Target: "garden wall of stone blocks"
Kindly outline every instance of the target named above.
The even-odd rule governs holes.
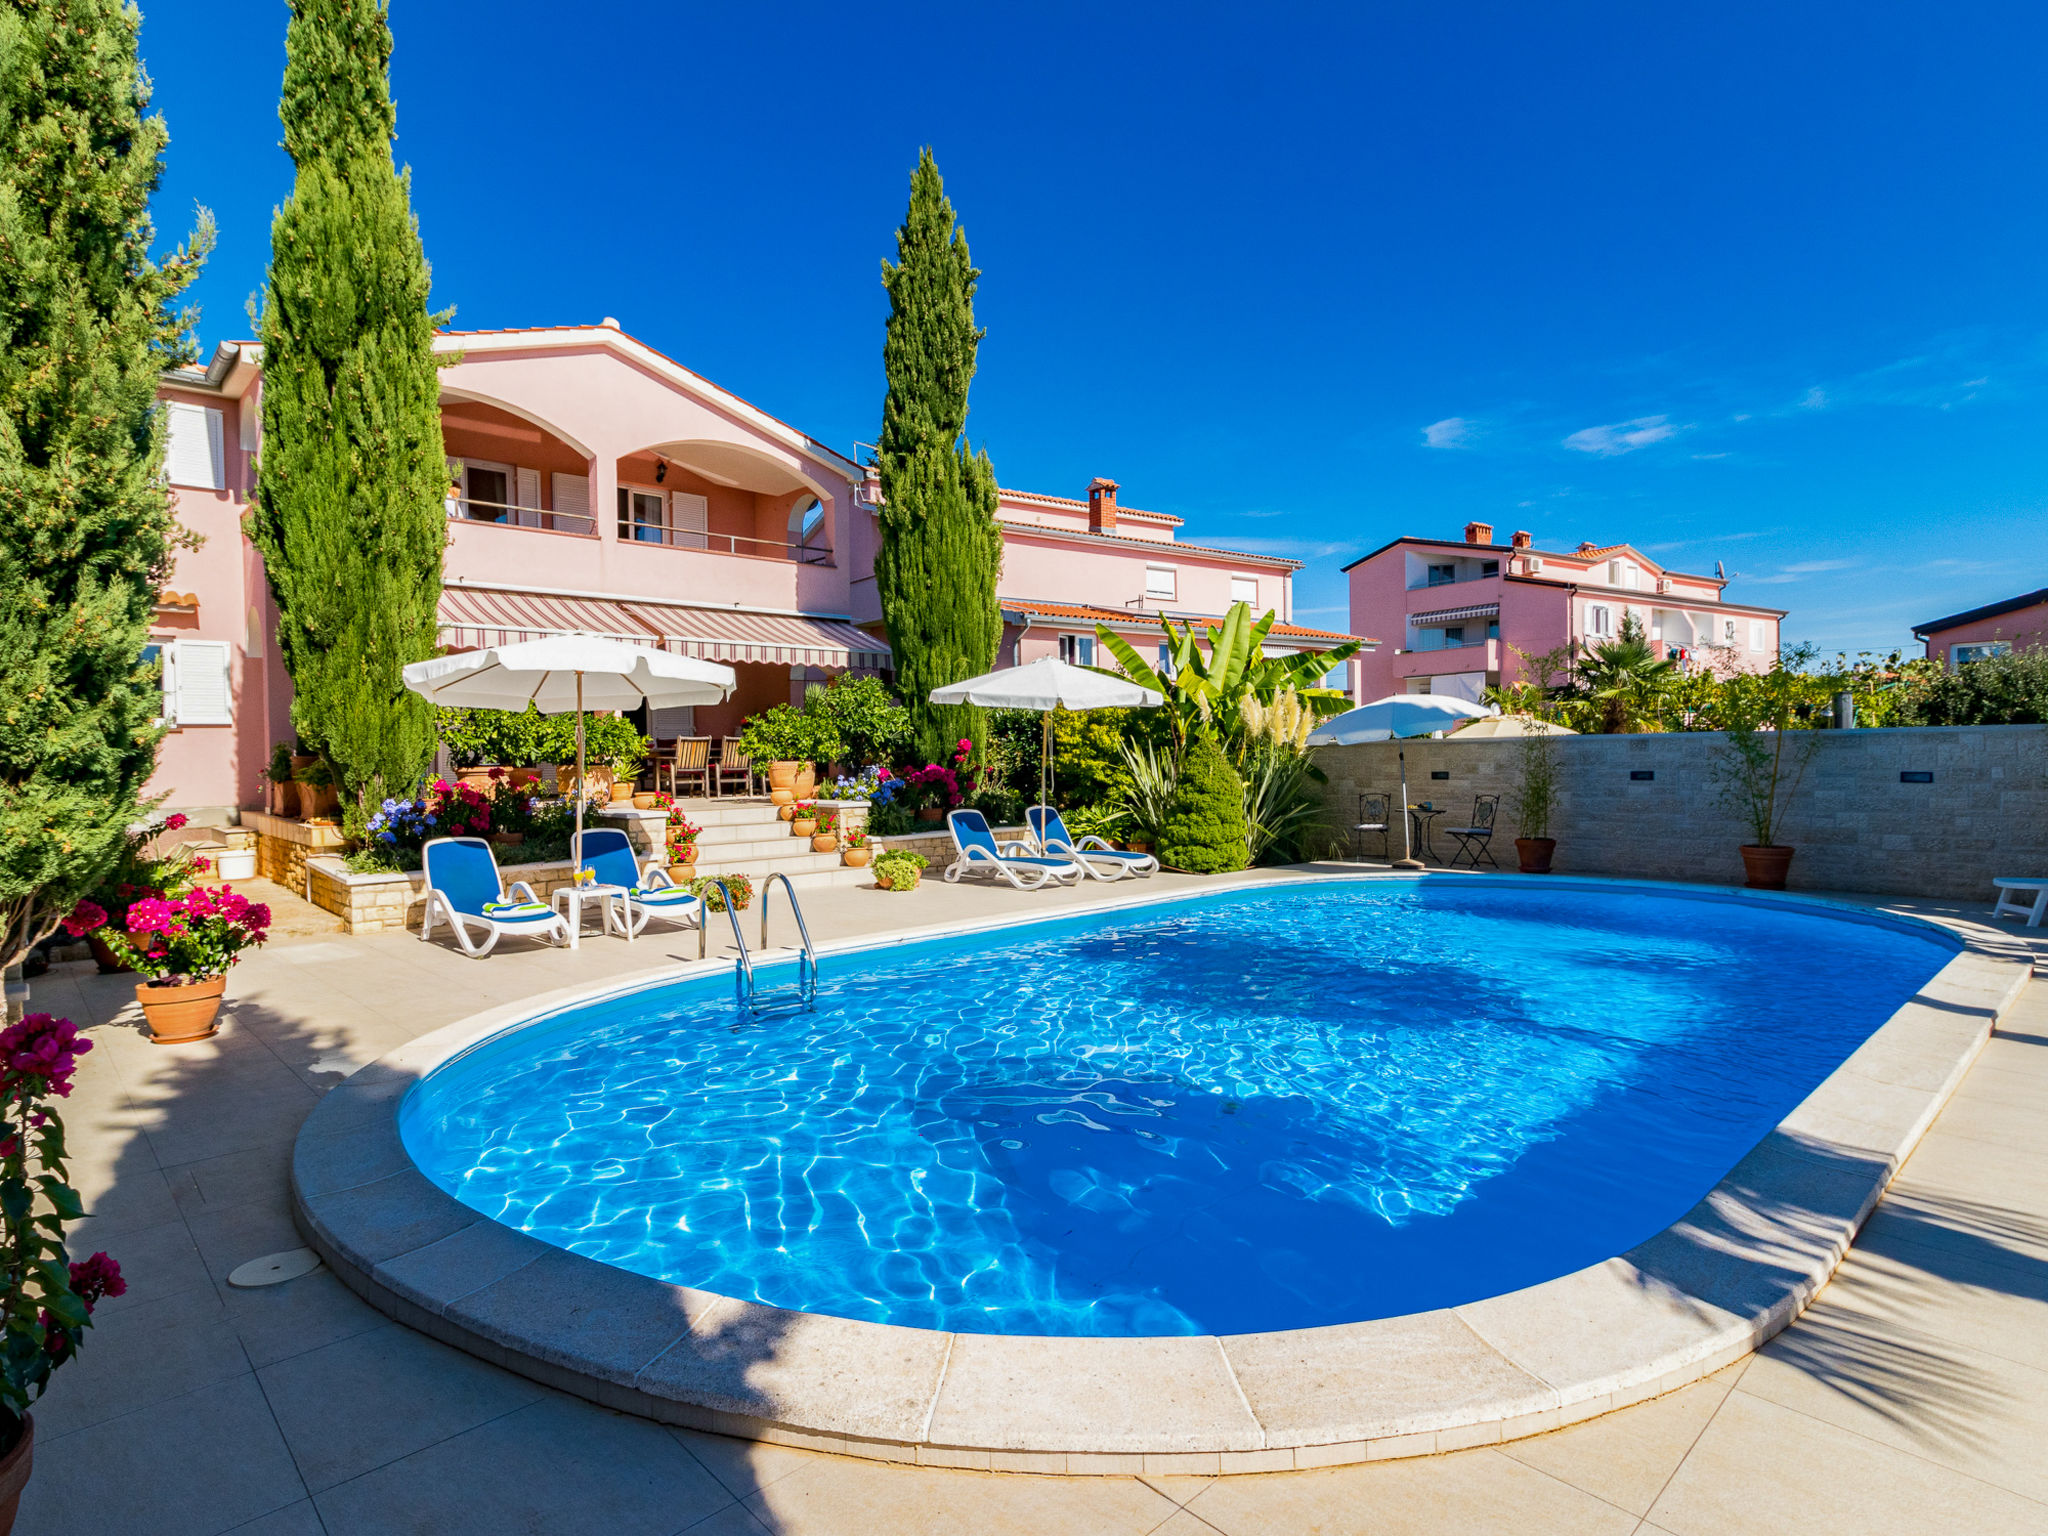
[[[311,862],[310,896],[314,904],[343,918],[347,933],[369,933],[419,927],[424,910],[423,875],[420,871],[359,874],[349,872],[338,858],[316,856]],[[555,891],[572,883],[572,869],[567,861],[549,863],[500,865],[500,873],[507,888],[515,881],[525,881],[541,901],[549,901]]]
[[[1814,732],[1814,752],[1778,839],[1795,847],[1790,888],[1991,900],[1993,875],[2048,875],[2048,726],[1986,726]],[[1739,847],[1751,838],[1742,820],[1721,804],[1711,773],[1717,733],[1558,737],[1560,793],[1550,829],[1558,844],[1553,865],[1559,873],[1600,874],[1740,885],[1743,877]],[[1461,823],[1479,793],[1503,796],[1494,854],[1504,868],[1514,868],[1512,800],[1521,744],[1515,740],[1461,742],[1453,738],[1405,742],[1410,804],[1429,801],[1450,807],[1437,825]],[[1355,825],[1361,792],[1398,793],[1396,743],[1318,749],[1317,760],[1328,776],[1324,809],[1333,829]],[[1456,843],[1438,833],[1437,854],[1448,858]],[[1393,857],[1400,857],[1399,822],[1392,828]],[[1367,856],[1378,857],[1377,835],[1368,835]],[[1902,774],[1932,776],[1925,782],[1903,782]]]

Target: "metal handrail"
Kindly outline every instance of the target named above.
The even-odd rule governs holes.
[[[544,531],[569,532],[587,536],[596,534],[596,520],[591,514],[478,500],[452,492],[445,501],[450,515],[459,519],[508,526],[534,527]],[[535,522],[521,522],[521,516],[533,517]]]
[[[755,987],[751,959],[738,921],[737,910],[730,888],[722,878],[708,877],[709,881],[722,895],[725,911],[731,923],[737,954],[735,973],[736,997],[741,1003],[751,1005]],[[706,914],[701,909],[698,918],[700,945],[699,960],[707,957],[707,929]],[[700,904],[705,899],[700,892]]]
[[[818,962],[793,884],[786,871],[773,871],[764,880],[761,893],[761,947],[765,950],[768,945],[769,896],[775,882],[780,881],[788,892],[788,902],[798,925],[801,943],[801,956],[799,962],[799,987],[809,999],[815,996],[818,977]],[[808,966],[808,988],[803,979]]]
[[[751,558],[780,559],[803,564],[831,565],[833,553],[830,548],[807,545],[787,539],[763,539],[708,530],[680,528],[662,524],[636,523],[623,519],[619,522],[619,542],[718,552]]]

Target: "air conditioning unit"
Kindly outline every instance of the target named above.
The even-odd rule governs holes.
[[[1656,592],[1660,594],[1669,594],[1672,590],[1672,580],[1666,576],[1659,576],[1656,581]]]
[[[1545,566],[1541,557],[1530,556],[1525,559],[1525,568],[1527,573],[1532,575],[1541,572]]]

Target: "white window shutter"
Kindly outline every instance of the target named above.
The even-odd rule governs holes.
[[[552,477],[553,508],[558,523],[565,518],[589,519],[590,515],[589,480],[587,476],[559,473],[554,473]]]
[[[220,409],[178,401],[166,402],[169,435],[164,470],[170,484],[212,490],[225,490],[224,414]]]
[[[1233,603],[1241,601],[1254,606],[1259,602],[1257,578],[1241,577],[1231,577],[1231,599]]]
[[[177,724],[184,726],[232,724],[231,649],[229,642],[185,639],[177,642]]]
[[[173,726],[177,723],[177,659],[178,643],[173,641],[155,643],[149,648],[156,651],[161,664],[160,685],[162,696],[162,721]]]
[[[254,453],[259,452],[261,424],[260,390],[252,390],[241,399],[238,409],[239,429],[239,445],[243,452]]]
[[[671,494],[671,527],[675,534],[674,541],[679,547],[707,548],[708,518],[708,497],[699,494],[675,492]]]
[[[529,527],[542,526],[541,507],[541,487],[539,471],[525,468],[515,468],[515,505],[521,509],[515,518],[519,525]]]

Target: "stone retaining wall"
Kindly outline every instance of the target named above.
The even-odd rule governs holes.
[[[1988,726],[1815,732],[1813,755],[1779,838],[1797,849],[1788,880],[1792,888],[1990,900],[1993,875],[2048,874],[2048,726]],[[1742,884],[1740,846],[1751,839],[1740,820],[1720,804],[1710,773],[1718,733],[1558,737],[1560,796],[1551,826],[1558,872]],[[1503,796],[1494,855],[1505,868],[1515,867],[1511,799],[1518,775],[1519,741],[1459,741],[1454,738],[1405,742],[1410,803],[1433,801],[1451,808],[1437,823],[1463,821],[1478,793]],[[1396,743],[1319,749],[1316,759],[1327,774],[1326,815],[1341,830],[1355,825],[1360,793],[1398,794]],[[1439,834],[1436,852],[1447,858],[1456,845]],[[1931,774],[1927,782],[1902,782],[1901,774]],[[1393,857],[1399,857],[1399,822],[1392,832]],[[1376,834],[1366,851],[1378,855]]]
[[[311,860],[311,898],[315,905],[342,917],[347,933],[369,933],[418,927],[424,910],[422,871],[359,873],[349,872],[339,857],[317,856]],[[500,875],[508,888],[516,881],[525,881],[541,901],[548,901],[554,892],[572,883],[572,867],[567,860],[547,863],[500,864]]]
[[[311,825],[301,821],[246,809],[241,814],[241,827],[255,831],[257,874],[295,892],[305,892],[309,856],[335,852],[343,846],[344,840],[339,826]]]

